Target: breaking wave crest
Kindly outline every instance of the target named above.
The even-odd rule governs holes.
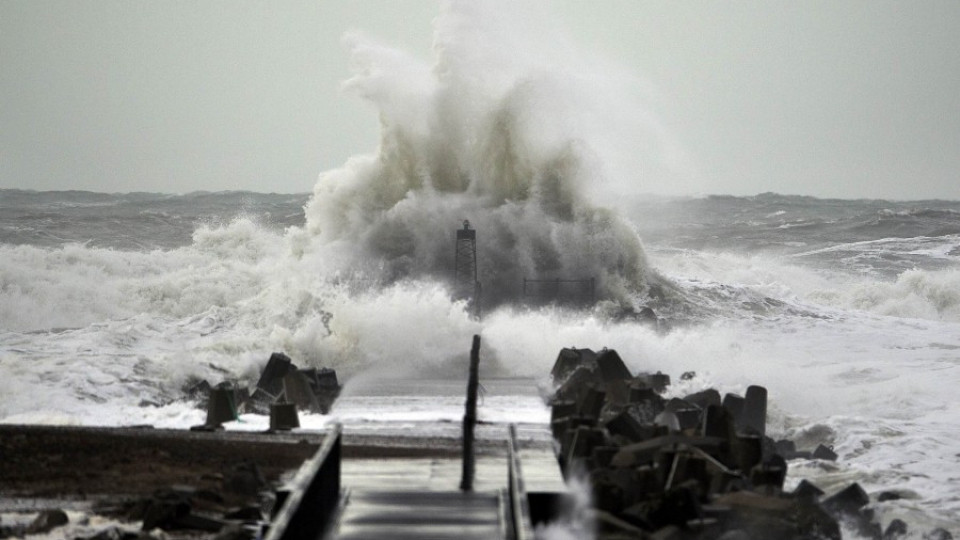
[[[626,103],[624,95],[611,98],[611,77],[598,75],[579,54],[565,50],[563,36],[551,36],[562,54],[514,27],[514,8],[503,14],[503,4],[448,3],[435,23],[434,62],[432,66],[356,33],[343,40],[351,54],[354,73],[343,88],[373,104],[380,116],[381,136],[377,153],[351,158],[343,167],[322,174],[306,209],[306,227],[294,241],[298,254],[321,251],[342,270],[364,270],[390,282],[411,277],[448,280],[453,272],[454,230],[466,219],[478,230],[479,273],[486,303],[499,304],[516,298],[523,278],[596,278],[600,297],[632,302],[646,293],[652,278],[638,235],[619,214],[595,202],[615,191],[636,189],[637,170],[628,177],[611,152],[624,146],[610,142],[611,134],[632,130],[656,141],[656,127],[636,117],[636,103]]]

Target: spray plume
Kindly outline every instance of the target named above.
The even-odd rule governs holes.
[[[323,245],[324,259],[341,271],[363,273],[387,284],[410,277],[445,280],[452,274],[453,231],[467,218],[478,231],[479,275],[484,287],[484,301],[497,304],[516,298],[522,278],[596,278],[599,297],[633,303],[647,294],[654,275],[649,271],[639,237],[620,215],[593,202],[599,196],[634,187],[621,162],[609,156],[628,153],[616,139],[630,129],[649,136],[649,127],[634,114],[619,89],[620,73],[610,77],[597,72],[596,63],[580,54],[562,33],[541,23],[547,19],[543,6],[484,1],[446,3],[434,24],[434,62],[430,66],[406,53],[354,32],[343,39],[351,57],[353,74],[343,88],[375,106],[382,126],[377,152],[352,158],[342,167],[322,174],[306,209],[307,223],[298,249],[304,253]]]

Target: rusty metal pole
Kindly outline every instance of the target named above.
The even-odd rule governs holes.
[[[470,356],[470,363],[467,390],[467,396],[465,413],[463,421],[463,444],[461,491],[472,491],[475,468],[474,441],[474,430],[477,418],[478,371],[479,361],[480,335],[474,335]]]

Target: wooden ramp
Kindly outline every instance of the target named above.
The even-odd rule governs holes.
[[[507,538],[507,524],[504,518],[504,509],[499,492],[421,491],[378,491],[359,490],[351,492],[336,538],[347,540],[372,539],[419,540],[464,539],[491,540]]]
[[[507,457],[503,455],[477,456],[474,484],[475,491],[465,493],[458,489],[462,461],[448,457],[412,458],[372,458],[343,460],[342,481],[346,492],[345,505],[334,537],[340,539],[392,538],[401,539],[506,539],[509,513],[503,494],[507,484]]]
[[[301,471],[291,486],[290,495],[270,527],[267,540],[443,539],[532,540],[535,523],[550,521],[564,502],[566,491],[553,449],[552,433],[545,421],[520,425],[487,421],[478,427],[475,442],[472,490],[460,490],[464,461],[462,426],[457,422],[435,419],[406,418],[396,412],[423,406],[418,400],[427,399],[430,410],[443,409],[445,400],[462,408],[460,385],[417,381],[371,381],[364,381],[365,386],[342,400],[339,412],[347,425],[336,424],[326,436],[323,446]],[[497,380],[486,385],[489,409],[526,403],[516,397],[531,394],[531,400],[540,400],[531,381]],[[378,409],[383,400],[384,417],[373,419],[351,414],[354,402],[358,411]],[[500,395],[511,396],[508,400],[497,401]]]

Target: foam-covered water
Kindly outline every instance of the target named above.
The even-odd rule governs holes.
[[[809,476],[826,488],[856,479],[869,491],[899,490],[906,498],[880,504],[883,518],[902,517],[921,531],[941,524],[960,534],[960,437],[955,386],[960,379],[960,202],[839,201],[787,196],[668,198],[638,195],[685,173],[679,154],[637,97],[636,81],[578,52],[557,31],[518,31],[515,17],[481,3],[447,5],[436,24],[435,57],[430,64],[357,34],[345,39],[356,71],[345,87],[377,108],[383,128],[379,149],[322,174],[311,196],[232,193],[173,195],[0,191],[0,422],[186,427],[203,421],[203,412],[176,398],[191,379],[253,381],[271,351],[286,351],[298,364],[335,367],[348,380],[345,396],[371,371],[461,379],[472,334],[483,335],[484,376],[539,378],[547,374],[560,347],[615,347],[634,370],[661,370],[674,376],[676,395],[710,386],[741,393],[750,384],[766,385],[771,395],[771,431],[809,444],[830,443],[840,455],[839,463],[792,462],[791,482]],[[590,311],[524,307],[516,302],[523,278],[597,278],[603,302]],[[475,226],[486,308],[482,321],[473,320],[450,292],[455,231],[466,218]],[[481,420],[535,422],[544,418],[529,396],[492,396],[481,408]],[[450,420],[457,403],[416,401],[393,403],[396,421]],[[624,305],[651,304],[665,318],[661,330],[612,318]],[[332,412],[354,423],[379,417],[383,403],[355,398]],[[262,429],[266,419],[248,414],[235,429]],[[307,416],[305,426],[322,427],[329,417]],[[697,371],[692,381],[678,381],[684,371]]]

